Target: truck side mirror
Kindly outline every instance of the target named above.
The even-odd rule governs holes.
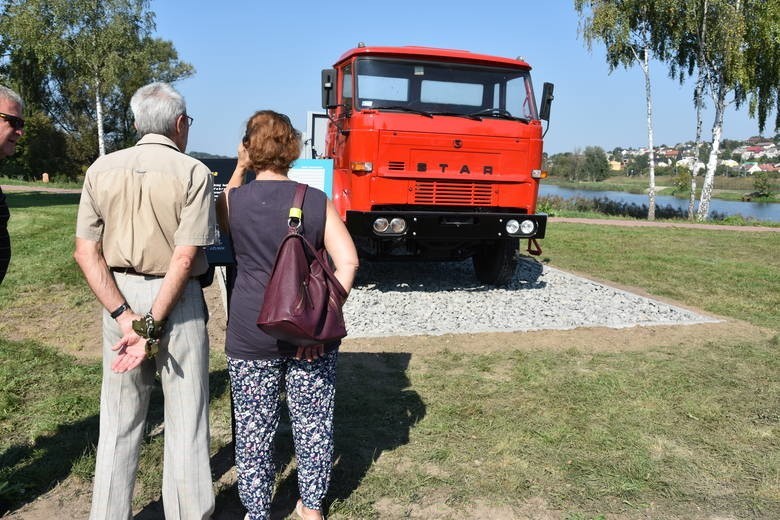
[[[322,108],[327,109],[336,105],[335,98],[335,87],[336,73],[335,69],[323,69],[321,74],[322,82]]]
[[[547,82],[543,83],[543,90],[539,113],[540,120],[545,120],[549,122],[550,112],[552,102],[554,98],[553,94],[554,88],[554,84]]]

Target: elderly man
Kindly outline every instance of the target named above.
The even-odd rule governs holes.
[[[14,91],[0,84],[0,159],[10,156],[14,153],[18,139],[22,136],[25,121],[22,117],[23,105],[21,97]],[[2,283],[8,268],[11,256],[11,248],[10,239],[7,228],[7,223],[10,217],[10,213],[2,189],[0,189],[0,283]]]
[[[184,154],[192,118],[187,115],[183,97],[168,84],[154,83],[139,89],[130,101],[140,139],[135,146],[100,157],[86,173],[77,220],[75,258],[93,292],[103,306],[103,378],[100,409],[100,428],[90,520],[123,520],[131,518],[131,502],[150,394],[158,371],[164,395],[165,442],[162,497],[166,520],[197,520],[210,518],[214,504],[209,458],[208,401],[208,344],[205,302],[197,279],[208,267],[203,247],[214,242],[215,230],[211,172],[201,162]]]

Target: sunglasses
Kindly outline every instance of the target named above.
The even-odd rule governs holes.
[[[11,126],[15,130],[20,130],[24,128],[25,124],[24,119],[19,117],[7,114],[0,112],[0,118],[5,119]]]

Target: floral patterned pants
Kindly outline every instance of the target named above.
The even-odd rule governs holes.
[[[280,417],[280,394],[283,380],[285,385],[296,454],[299,490],[304,506],[319,510],[328,488],[332,466],[333,444],[333,418],[337,351],[333,351],[312,362],[290,358],[267,360],[241,360],[228,357],[228,364],[234,408],[236,435],[235,445],[239,495],[250,520],[263,520],[268,518],[276,474],[273,450],[273,443]]]

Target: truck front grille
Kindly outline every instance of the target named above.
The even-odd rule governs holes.
[[[461,182],[419,181],[415,183],[414,204],[439,205],[474,206],[485,206],[493,204],[493,187],[489,184]]]
[[[395,171],[404,171],[406,167],[405,162],[401,161],[389,161],[388,164],[388,170]]]

